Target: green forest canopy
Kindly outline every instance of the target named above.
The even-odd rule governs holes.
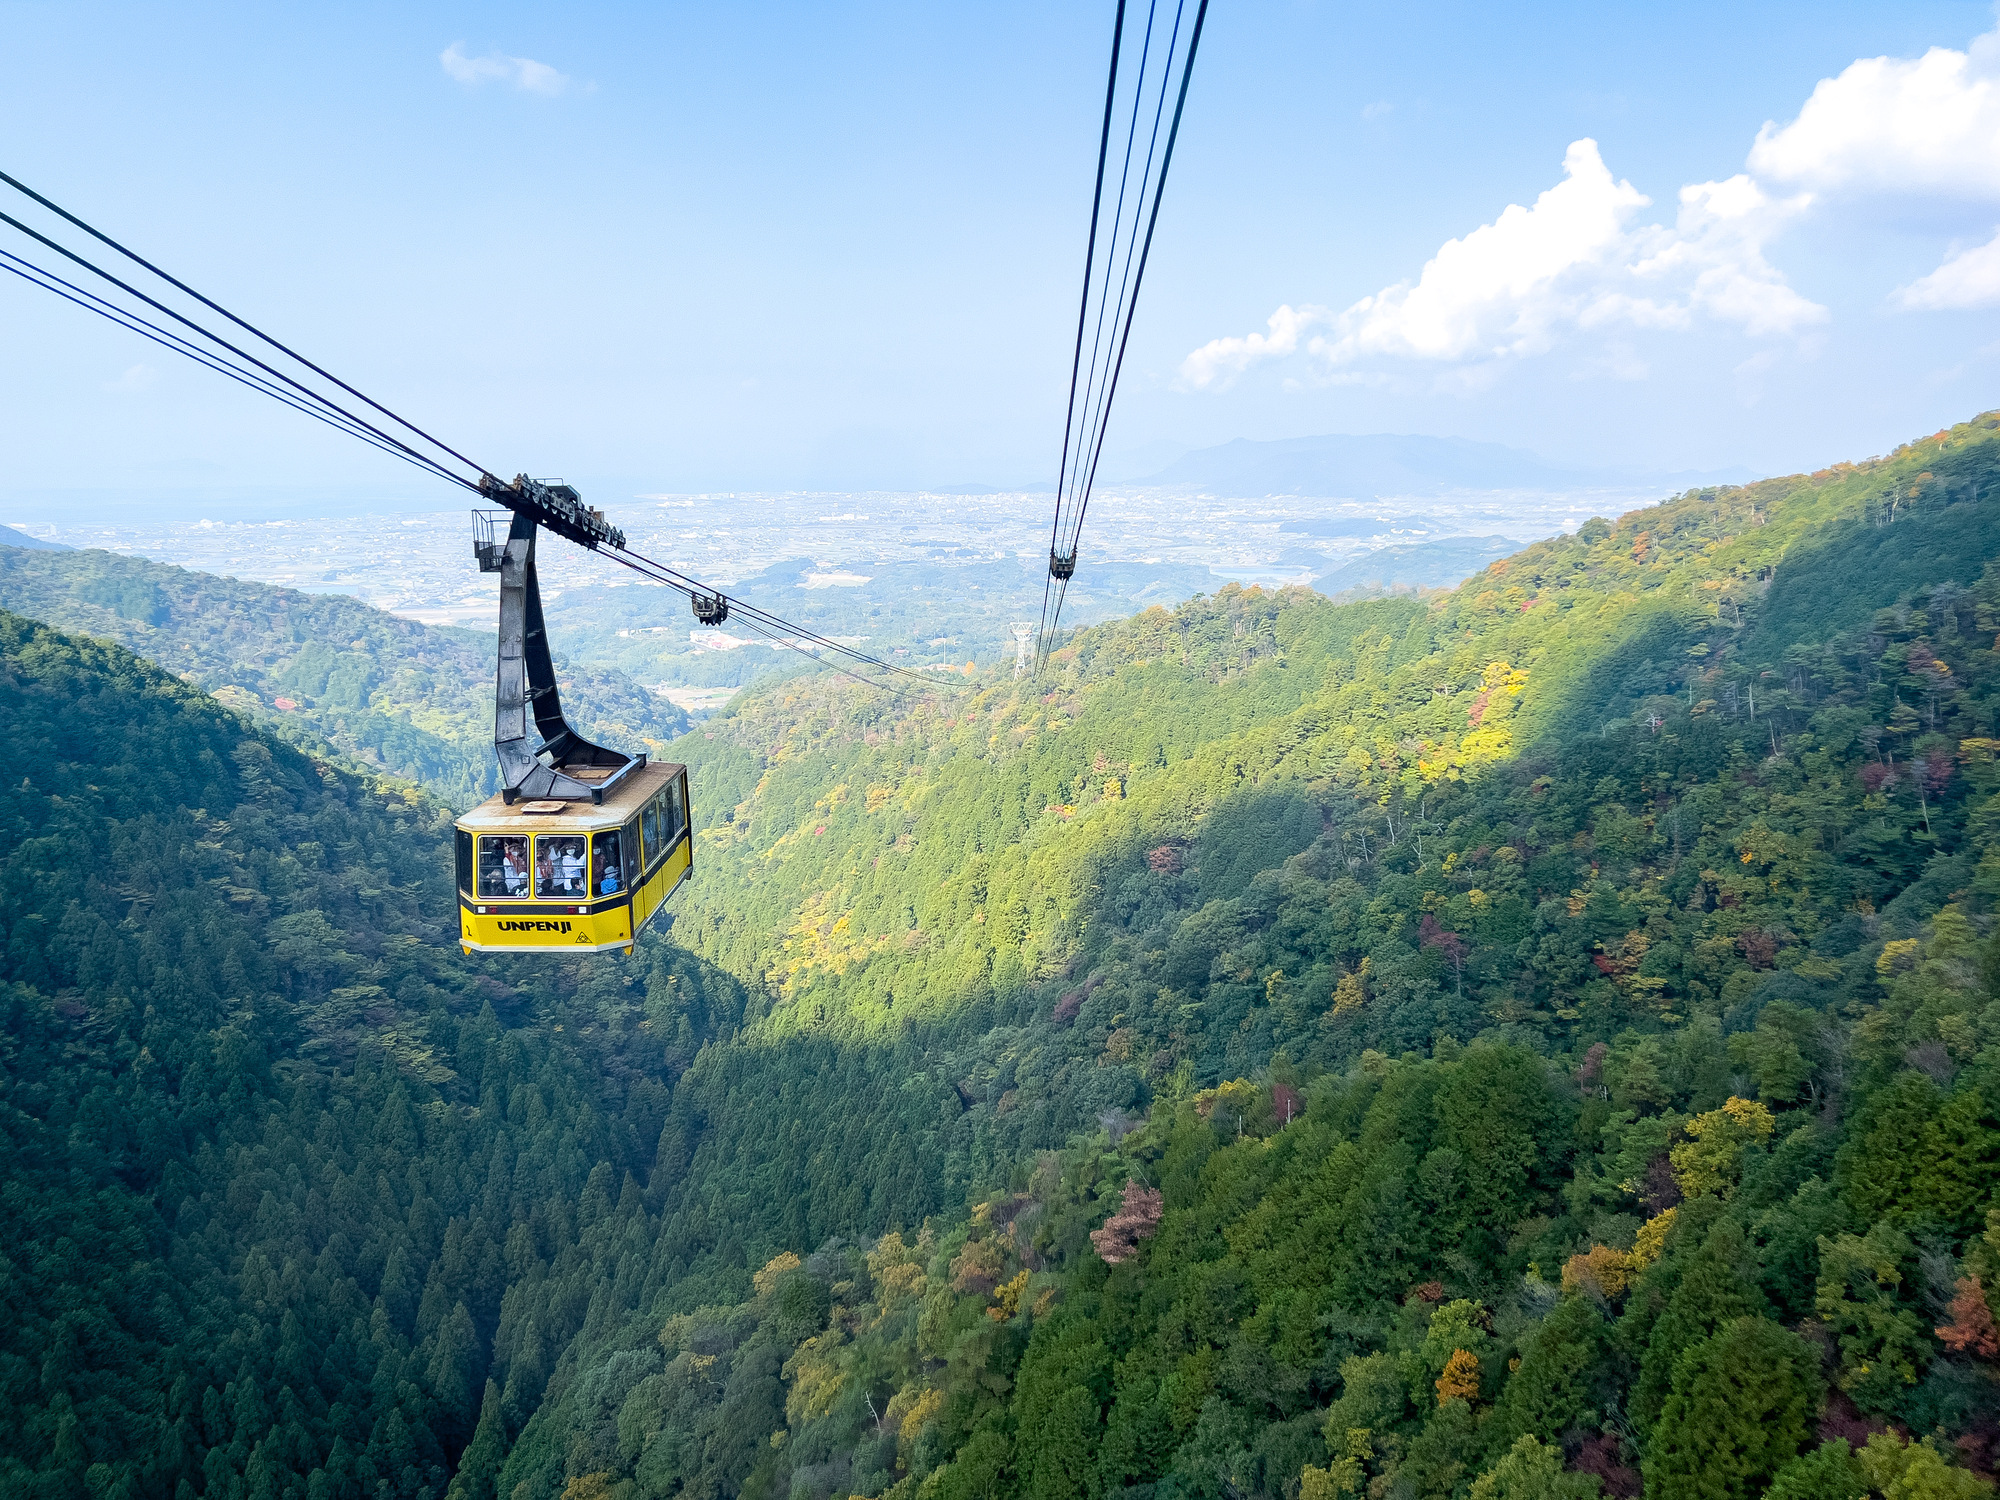
[[[627,963],[465,961],[449,943],[442,816],[423,794],[297,751],[118,648],[0,620],[9,764],[32,769],[0,798],[7,825],[6,1251],[0,1483],[24,1493],[645,1500],[669,1495],[1658,1495],[1987,1494],[1995,1452],[2000,1133],[1996,703],[1996,421],[1981,418],[1864,465],[1704,493],[1528,548],[1442,598],[1349,604],[1239,590],[1086,632],[1058,654],[1056,678],[882,704],[815,679],[786,682],[683,740],[702,818],[696,880],[670,934]]]

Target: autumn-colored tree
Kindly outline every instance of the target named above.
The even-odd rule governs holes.
[[[881,1312],[886,1315],[921,1299],[925,1284],[925,1271],[914,1253],[905,1243],[900,1232],[892,1229],[880,1236],[865,1260],[874,1286],[876,1301]]]
[[[1138,1241],[1151,1237],[1156,1231],[1163,1212],[1163,1196],[1160,1190],[1143,1186],[1134,1178],[1125,1184],[1121,1206],[1102,1226],[1090,1233],[1091,1243],[1106,1263],[1116,1265],[1135,1254]]]
[[[1452,1400],[1460,1400],[1470,1403],[1478,1398],[1480,1387],[1480,1362],[1476,1355],[1465,1349],[1456,1349],[1448,1356],[1442,1373],[1435,1382],[1437,1401],[1440,1406]]]
[[[1586,1252],[1571,1256],[1564,1266],[1560,1282],[1564,1290],[1588,1291],[1611,1302],[1622,1296],[1633,1274],[1632,1256],[1604,1245],[1596,1245]]]
[[[1341,975],[1333,991],[1330,1015],[1335,1018],[1347,1017],[1361,1010],[1367,998],[1366,982],[1367,978],[1368,960],[1364,958],[1361,968]]]
[[[1003,1255],[998,1241],[992,1238],[969,1239],[950,1263],[950,1285],[952,1290],[961,1294],[988,1295],[998,1285],[1003,1271]]]
[[[1288,1124],[1302,1112],[1304,1101],[1298,1090],[1288,1083],[1277,1082],[1272,1085],[1272,1109],[1275,1120],[1281,1127]]]
[[[760,1295],[768,1295],[773,1292],[784,1278],[801,1267],[803,1263],[798,1255],[790,1251],[783,1251],[770,1259],[752,1278],[754,1290]]]
[[[1966,1276],[1958,1279],[1947,1323],[1935,1329],[1936,1336],[1948,1349],[1985,1359],[2000,1358],[2000,1331],[1996,1326],[1988,1299],[1978,1277]]]
[[[987,1317],[996,1322],[1006,1322],[1018,1313],[1023,1295],[1029,1284],[1031,1273],[1023,1268],[1010,1280],[995,1291],[995,1303],[986,1310]]]
[[[1641,1272],[1660,1258],[1666,1238],[1677,1218],[1677,1208],[1668,1207],[1653,1216],[1638,1230],[1633,1249],[1627,1258],[1633,1274]]]
[[[1726,1195],[1732,1190],[1744,1148],[1770,1139],[1776,1126],[1769,1107],[1757,1102],[1732,1097],[1719,1109],[1695,1116],[1683,1128],[1689,1139],[1669,1152],[1675,1180],[1683,1194],[1691,1198],[1707,1192]]]

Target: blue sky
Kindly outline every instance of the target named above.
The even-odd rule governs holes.
[[[0,164],[495,467],[566,475],[611,503],[639,491],[769,487],[858,488],[1051,477],[1059,438],[1111,6],[136,6],[0,3]],[[1571,462],[1778,472],[1862,455],[2000,403],[2000,51],[1992,8],[1975,4],[1333,5],[1214,0],[1110,441],[1106,472],[1143,466],[1170,446],[1329,432],[1423,432],[1507,442]],[[373,455],[19,284],[0,286],[0,502],[18,519],[32,506],[210,493],[454,503]]]

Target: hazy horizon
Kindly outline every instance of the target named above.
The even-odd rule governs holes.
[[[9,7],[14,85],[0,102],[11,171],[498,470],[564,474],[590,495],[738,488],[833,491],[1028,482],[1055,469],[1108,32],[1095,11],[762,8],[743,12],[361,9],[336,18],[226,6],[197,18]],[[1430,433],[1519,446],[1571,465],[1780,473],[1867,452],[1986,407],[2000,332],[2000,145],[1991,8],[1928,2],[1630,12],[1437,10],[1429,20],[1295,7],[1212,15],[1107,447],[1107,473],[1132,478],[1159,451],[1334,432]],[[0,509],[94,494],[286,492],[327,505],[409,492],[385,461],[11,279],[0,293],[0,428],[10,444]]]

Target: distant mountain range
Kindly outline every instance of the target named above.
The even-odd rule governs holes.
[[[926,487],[923,493],[958,496],[988,496],[1000,494],[1052,494],[1056,486],[1050,481],[1034,481],[1014,485],[998,486],[979,484],[962,484]]]
[[[63,544],[39,539],[11,527],[0,525],[0,546],[39,551],[67,551],[73,549]]]
[[[1438,494],[1466,490],[1555,490],[1657,488],[1664,493],[1717,484],[1744,484],[1758,477],[1749,468],[1665,472],[1636,467],[1597,468],[1557,464],[1520,448],[1459,438],[1386,434],[1329,434],[1311,437],[1262,441],[1243,439],[1192,451],[1157,471],[1118,481],[1123,486],[1179,487],[1244,496],[1285,495],[1358,499]],[[932,491],[951,494],[1044,493],[1054,488],[1046,481],[1006,487],[958,485]]]
[[[1520,551],[1520,542],[1503,537],[1463,537],[1431,542],[1385,546],[1315,577],[1312,587],[1330,596],[1355,588],[1409,586],[1436,588],[1453,587],[1492,562]],[[1324,567],[1326,559],[1316,559]]]
[[[1313,437],[1267,441],[1238,440],[1193,452],[1134,483],[1163,487],[1186,487],[1251,495],[1289,494],[1353,498],[1501,489],[1552,490],[1654,486],[1671,490],[1747,482],[1756,477],[1750,470],[1657,472],[1637,468],[1599,469],[1560,465],[1518,448],[1457,438],[1384,434],[1362,435],[1330,434]]]

